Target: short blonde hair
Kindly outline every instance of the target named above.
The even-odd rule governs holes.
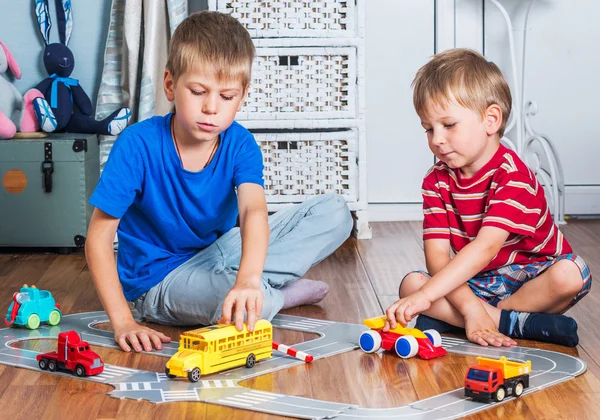
[[[218,80],[240,80],[245,88],[250,85],[251,70],[255,52],[254,44],[247,30],[233,16],[211,11],[201,11],[188,16],[176,29],[170,42],[169,53],[166,69],[171,73],[175,82],[183,74],[195,67],[199,67],[213,73]]]
[[[504,135],[504,131],[511,112],[512,100],[510,89],[502,73],[496,64],[485,59],[482,55],[475,51],[466,49],[452,49],[437,54],[426,64],[420,68],[412,84],[414,89],[413,98],[414,107],[418,114],[425,114],[429,105],[445,107],[452,100],[463,106],[481,114],[482,118],[486,109],[493,104],[497,104],[502,110],[502,122],[498,132],[500,138]]]

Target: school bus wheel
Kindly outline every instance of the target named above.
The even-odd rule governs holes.
[[[197,382],[200,378],[201,374],[200,369],[196,367],[188,373],[188,378],[190,382]]]
[[[176,375],[171,374],[169,368],[167,367],[165,367],[165,373],[168,378],[172,379],[176,377]]]
[[[256,360],[255,354],[251,353],[247,356],[246,361],[246,366],[247,368],[251,368],[255,366]]]

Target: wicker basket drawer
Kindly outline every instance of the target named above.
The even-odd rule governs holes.
[[[355,0],[214,0],[209,0],[209,9],[230,14],[243,24],[253,38],[292,37],[298,38],[307,37],[351,37],[356,36],[357,29],[356,10]]]
[[[337,48],[333,47],[299,47],[297,48],[259,48],[252,68],[252,81],[247,99],[242,109],[237,116],[237,120],[260,120],[356,118],[356,49],[352,47]]]
[[[357,156],[357,130],[343,130],[332,132],[306,132],[264,133],[254,132],[255,137],[261,148],[264,162],[265,190],[268,203],[290,203],[301,202],[316,195],[327,193],[336,193],[344,196],[347,202],[357,202],[358,175]]]

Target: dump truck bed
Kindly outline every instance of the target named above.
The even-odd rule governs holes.
[[[505,356],[501,356],[500,359],[493,359],[481,357],[477,357],[478,363],[481,366],[488,366],[498,368],[503,370],[504,378],[509,379],[513,377],[525,374],[531,374],[531,360],[524,363],[508,360]]]

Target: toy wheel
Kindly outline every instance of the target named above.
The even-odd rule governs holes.
[[[49,315],[48,324],[52,326],[58,325],[60,323],[61,319],[61,313],[57,310],[52,310]]]
[[[172,379],[176,377],[176,375],[171,374],[169,368],[167,367],[165,367],[165,373],[168,378]]]
[[[416,355],[418,351],[418,343],[415,337],[407,335],[408,336],[403,336],[397,339],[394,346],[396,352],[399,357],[403,358],[410,358]]]
[[[39,367],[43,370],[47,370],[48,368],[48,360],[44,358],[43,358],[39,360]]]
[[[244,365],[248,368],[251,368],[255,366],[256,360],[255,355],[252,353],[248,355],[246,359],[246,364]]]
[[[54,360],[50,360],[49,362],[48,360],[48,369],[53,372],[57,370],[57,365],[55,361]]]
[[[81,365],[77,365],[75,372],[78,377],[84,377],[86,376],[86,372],[84,367]]]
[[[40,319],[38,315],[36,314],[31,314],[28,319],[27,322],[26,327],[33,330],[38,328],[40,324]]]
[[[371,331],[366,331],[362,333],[359,339],[359,345],[362,350],[366,353],[372,353],[377,351],[381,348],[381,344],[382,340],[381,336],[377,331],[369,330]]]
[[[200,369],[198,368],[194,368],[193,370],[188,373],[188,378],[190,382],[196,382],[200,379],[201,375]]]
[[[522,395],[524,390],[524,387],[523,382],[518,382],[515,387],[514,392],[515,396],[518,397]]]
[[[498,388],[494,396],[494,399],[498,402],[499,402],[503,401],[506,395],[506,391],[504,387],[502,387],[502,386]]]
[[[434,345],[432,346],[438,347],[442,345],[442,339],[440,334],[437,330],[431,329],[429,329],[422,332],[428,337],[429,341]]]

